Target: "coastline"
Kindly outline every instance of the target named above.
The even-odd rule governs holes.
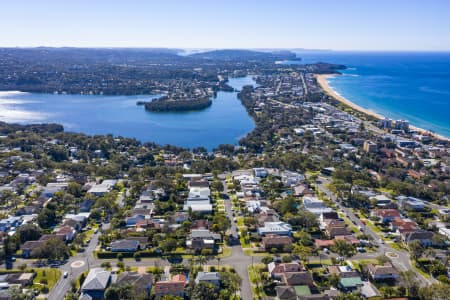
[[[346,105],[355,110],[370,116],[377,118],[378,120],[385,119],[385,116],[382,115],[364,108],[352,102],[346,98],[340,95],[330,86],[328,82],[328,78],[340,76],[336,74],[316,74],[315,76],[318,84],[325,92],[327,94],[342,103]],[[433,133],[422,128],[417,127],[413,125],[408,126],[413,130],[425,135],[429,135],[437,139],[449,142],[450,138],[444,136],[436,133]]]

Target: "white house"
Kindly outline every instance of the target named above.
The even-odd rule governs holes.
[[[289,236],[291,235],[292,228],[290,224],[284,222],[278,221],[280,222],[264,222],[264,226],[258,228],[258,233],[262,236],[264,236],[268,234],[282,235]]]
[[[305,209],[306,210],[319,216],[324,213],[331,212],[333,211],[333,209],[325,205],[324,202],[315,197],[309,197],[305,196],[304,198],[303,196],[303,205]]]

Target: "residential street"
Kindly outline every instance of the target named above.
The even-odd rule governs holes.
[[[392,253],[395,255],[391,259],[393,265],[401,271],[414,270],[411,264],[409,252],[405,251],[401,251],[394,249],[387,243],[379,243],[383,239],[368,226],[362,223],[360,219],[348,208],[341,205],[337,200],[336,196],[324,185],[330,183],[329,179],[324,177],[320,177],[321,183],[316,185],[321,192],[322,192],[333,201],[342,212],[357,226],[363,228],[364,233],[372,237],[374,243],[378,245],[377,251],[375,256],[373,257],[373,253],[361,253],[354,256],[354,258],[361,259],[369,258],[374,258],[380,255],[384,255],[388,253]],[[435,280],[426,278],[416,271],[415,272],[416,276],[418,280],[421,285],[431,284],[435,282]]]

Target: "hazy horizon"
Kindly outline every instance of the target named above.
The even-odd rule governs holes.
[[[419,0],[385,0],[360,2],[351,0],[336,1],[332,0],[303,1],[287,0],[274,1],[236,0],[221,2],[201,0],[185,1],[175,0],[157,1],[79,0],[75,1],[29,0],[16,0],[2,3],[2,16],[0,24],[3,29],[0,40],[0,47],[41,47],[112,48],[229,49],[320,49],[338,51],[450,51],[450,1],[442,0],[423,1]]]

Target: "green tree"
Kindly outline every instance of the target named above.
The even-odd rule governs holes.
[[[53,260],[58,260],[67,259],[70,255],[69,249],[65,243],[60,239],[56,237],[52,237],[45,242],[42,246],[37,248],[32,251],[32,256],[44,259]]]
[[[408,297],[415,297],[418,295],[419,285],[416,279],[415,274],[413,271],[409,270],[408,271],[402,272],[400,274],[400,284],[406,289]]]
[[[129,284],[112,284],[111,286],[106,289],[104,296],[105,300],[132,300],[136,299],[136,294],[135,294],[133,286]]]
[[[225,272],[220,272],[221,284],[222,288],[228,290],[230,293],[227,295],[235,294],[239,289],[241,284],[241,280],[240,276],[236,273],[230,272],[231,271],[227,271]]]
[[[20,240],[20,242],[23,243],[27,241],[32,241],[37,240],[41,237],[42,233],[42,230],[37,226],[33,224],[27,224],[22,226],[18,228],[18,233]]]
[[[55,211],[46,207],[42,209],[37,218],[37,221],[40,227],[46,229],[51,227],[56,224],[56,215]]]
[[[160,247],[163,251],[163,252],[167,253],[171,252],[175,250],[177,246],[177,240],[173,238],[168,238],[166,239],[160,243]]]
[[[348,257],[354,254],[355,252],[355,247],[350,243],[344,240],[334,240],[334,245],[331,247],[332,251],[333,251],[343,257]]]
[[[449,299],[450,291],[450,285],[439,283],[437,284],[433,284],[433,285],[420,288],[419,293],[419,298],[422,300],[447,300]]]
[[[214,284],[204,282],[200,282],[200,283],[195,285],[192,290],[191,297],[192,300],[216,300],[218,297],[217,288]]]
[[[224,187],[223,183],[219,180],[214,180],[211,185],[211,189],[219,192],[223,192],[224,191]]]
[[[416,260],[421,257],[422,253],[423,253],[424,249],[420,242],[416,240],[415,240],[410,243],[409,242],[408,248],[412,259],[415,260]]]

